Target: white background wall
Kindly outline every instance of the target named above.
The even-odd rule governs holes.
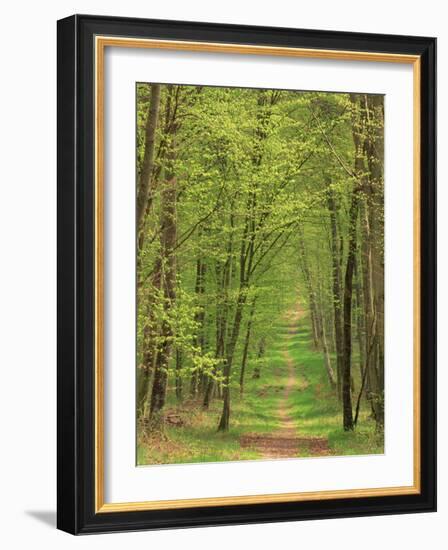
[[[446,152],[448,148],[447,115],[448,80],[448,31],[443,1],[339,0],[302,1],[296,0],[224,0],[169,0],[153,2],[107,0],[38,2],[16,0],[2,5],[0,37],[1,74],[0,95],[0,399],[0,542],[4,548],[25,548],[32,545],[38,548],[140,548],[144,546],[187,549],[256,548],[288,547],[374,550],[398,547],[410,550],[428,547],[435,549],[446,548],[448,512],[448,446],[445,434],[448,420],[448,401],[439,399],[439,513],[352,519],[93,536],[76,538],[55,530],[56,320],[56,20],[74,13],[82,13],[355,31],[437,36],[439,40],[439,232],[439,336],[439,388],[448,388],[447,354],[445,348],[448,264],[446,242],[448,233]]]

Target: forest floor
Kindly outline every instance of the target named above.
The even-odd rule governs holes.
[[[279,403],[276,414],[279,425],[277,429],[269,435],[257,434],[246,434],[240,437],[241,448],[252,448],[259,454],[260,458],[268,459],[273,458],[291,458],[295,457],[306,449],[314,456],[329,455],[328,439],[324,437],[314,437],[310,436],[300,437],[298,433],[299,428],[292,412],[292,408],[289,398],[291,393],[295,391],[303,391],[309,384],[304,378],[300,384],[296,376],[296,371],[304,366],[295,363],[288,349],[284,349],[283,355],[287,368],[287,380],[283,391],[283,395]],[[297,333],[297,326],[300,319],[305,315],[301,307],[296,307],[285,316],[288,323],[287,341],[291,340]]]
[[[177,403],[173,390],[169,392],[165,415],[167,422],[163,436],[146,437],[139,434],[137,461],[139,465],[154,464],[211,462],[320,456],[383,454],[383,435],[375,433],[375,425],[366,406],[361,408],[359,422],[356,430],[350,433],[344,432],[342,426],[341,406],[334,392],[329,385],[321,352],[313,350],[308,319],[299,308],[294,308],[278,327],[275,343],[268,350],[260,378],[253,378],[250,363],[245,383],[244,395],[240,397],[238,385],[232,388],[230,430],[226,433],[216,432],[222,406],[221,400],[214,400],[208,411],[202,410],[198,402],[190,398]],[[359,375],[354,365],[355,388],[359,386]]]

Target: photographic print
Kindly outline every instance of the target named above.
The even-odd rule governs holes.
[[[383,94],[343,93],[140,83],[136,87],[137,134],[136,231],[137,253],[137,392],[136,396],[137,464],[142,465],[383,454],[384,450],[384,98]]]
[[[58,528],[74,534],[258,523],[436,511],[436,229],[435,159],[436,42],[435,38],[81,15],[73,15],[58,23]]]

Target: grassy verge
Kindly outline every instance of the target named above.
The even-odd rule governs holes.
[[[331,455],[349,455],[380,454],[384,452],[383,434],[376,434],[375,429],[375,423],[370,417],[370,411],[366,402],[362,404],[356,431],[347,433],[343,430],[341,406],[334,391],[330,387],[324,365],[322,354],[313,350],[310,330],[306,321],[299,321],[299,328],[296,334],[284,343],[290,356],[293,360],[297,380],[300,381],[299,388],[292,391],[289,397],[289,403],[292,413],[297,420],[298,435],[303,436],[327,437]],[[360,386],[360,373],[354,364],[353,371],[355,397]],[[305,448],[300,456],[307,456]],[[335,357],[332,364],[335,365]]]
[[[166,425],[163,437],[146,438],[140,434],[136,460],[139,465],[150,464],[214,462],[254,459],[261,458],[257,451],[241,448],[239,440],[243,434],[271,433],[278,429],[277,411],[283,398],[285,385],[288,378],[288,366],[285,350],[293,362],[297,382],[288,399],[288,409],[297,421],[297,436],[302,437],[326,437],[331,455],[383,454],[383,436],[375,433],[375,423],[369,416],[370,411],[365,403],[362,407],[357,429],[352,433],[343,432],[341,406],[329,385],[321,353],[312,349],[309,325],[307,319],[301,319],[296,334],[290,334],[290,327],[286,324],[279,326],[276,344],[267,352],[266,365],[259,379],[252,379],[252,367],[249,363],[245,386],[244,398],[240,397],[238,384],[232,383],[231,427],[228,433],[216,432],[222,405],[219,400],[214,400],[208,411],[201,410],[200,403],[188,399],[181,403],[176,402],[173,389],[168,392],[167,413],[176,415],[181,421],[181,425],[175,426]],[[355,388],[359,388],[359,374],[355,366],[353,370]],[[239,364],[234,364],[235,380],[239,375]],[[308,456],[309,450],[303,449],[298,456]]]
[[[241,435],[251,433],[272,433],[278,428],[278,421],[275,413],[283,396],[283,391],[287,377],[287,367],[278,346],[270,352],[266,366],[259,379],[252,379],[252,365],[249,364],[245,386],[244,397],[240,396],[238,384],[232,383],[232,392],[230,428],[229,433],[218,433],[217,428],[223,404],[218,400],[213,400],[208,411],[201,410],[200,403],[188,399],[181,403],[177,403],[172,390],[168,392],[167,412],[181,418],[183,424],[179,426],[165,426],[163,439],[154,438],[146,439],[140,435],[137,456],[138,464],[215,462],[234,460],[255,459],[260,457],[258,452],[241,448],[239,441]],[[235,379],[239,374],[239,365],[235,365]]]

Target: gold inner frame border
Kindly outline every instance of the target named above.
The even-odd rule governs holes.
[[[420,377],[421,372],[420,355],[420,263],[421,231],[420,208],[420,175],[421,155],[420,132],[421,104],[420,94],[421,84],[421,56],[385,53],[316,49],[186,41],[132,38],[109,36],[96,36],[94,44],[95,72],[95,249],[95,356],[94,360],[95,380],[95,458],[94,462],[95,492],[95,513],[121,512],[268,503],[297,502],[351,498],[419,494],[421,474],[421,436],[420,413],[421,400]],[[373,488],[273,494],[132,502],[108,503],[104,502],[104,59],[106,47],[138,48],[189,51],[295,57],[318,59],[399,63],[412,64],[413,68],[413,281],[414,316],[413,333],[414,337],[413,350],[413,434],[414,482],[412,486]]]

